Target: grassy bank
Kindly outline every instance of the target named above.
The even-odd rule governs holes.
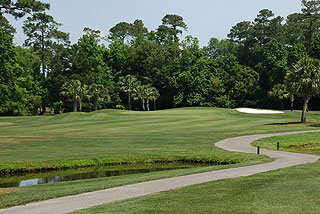
[[[233,167],[268,161],[265,157],[252,154],[247,154],[228,152],[214,147],[214,143],[220,140],[232,137],[252,134],[282,132],[315,129],[316,124],[320,121],[320,116],[316,113],[308,113],[309,124],[294,123],[299,120],[300,112],[287,112],[281,115],[255,115],[239,113],[235,110],[211,108],[185,108],[151,112],[134,112],[111,110],[105,110],[92,113],[71,113],[62,115],[43,117],[0,117],[0,165],[1,169],[16,171],[46,168],[58,168],[94,165],[128,163],[135,163],[177,161],[227,163],[238,163],[233,165],[214,166],[197,169],[184,169],[158,172],[141,175],[132,175],[42,185],[27,187],[11,188],[4,190],[0,190],[0,207],[6,207],[25,203],[123,185],[133,183],[206,171],[214,170],[227,167]]]

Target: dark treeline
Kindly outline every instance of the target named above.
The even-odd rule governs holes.
[[[56,112],[89,111],[106,108],[141,110],[148,110],[192,106],[209,106],[233,108],[241,106],[267,108],[301,108],[304,102],[307,108],[310,98],[316,95],[309,107],[315,109],[319,106],[320,100],[315,93],[306,95],[299,91],[297,85],[293,85],[295,76],[291,73],[298,70],[299,62],[303,68],[303,60],[320,59],[320,1],[316,0],[309,1],[303,0],[301,12],[288,15],[287,19],[275,15],[268,9],[261,10],[254,20],[240,22],[232,27],[227,39],[219,40],[213,37],[206,47],[200,47],[198,39],[192,36],[186,36],[182,41],[180,35],[187,30],[187,25],[181,16],[169,14],[162,18],[162,24],[157,29],[149,30],[145,27],[142,20],[137,20],[132,23],[120,22],[110,29],[107,38],[101,37],[101,31],[85,28],[83,35],[76,44],[71,45],[68,33],[59,31],[60,23],[47,13],[50,5],[33,0],[0,1],[0,115],[35,115],[43,113],[50,108]],[[23,27],[24,32],[27,38],[23,47],[13,45],[14,29],[5,17],[9,15],[20,18],[28,14]],[[105,46],[103,40],[107,40],[109,45]]]

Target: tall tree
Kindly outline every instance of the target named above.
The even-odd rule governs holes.
[[[18,0],[14,1],[10,0],[1,0],[0,3],[0,14],[10,14],[14,16],[16,18],[22,18],[25,14],[29,13],[28,14],[35,12],[41,12],[45,10],[50,8],[50,4],[46,3],[42,3],[41,1],[33,0]]]
[[[69,41],[69,33],[64,33],[58,30],[58,27],[62,25],[54,20],[52,16],[44,13],[35,13],[32,17],[28,17],[24,24],[23,28],[25,35],[26,33],[27,38],[25,42],[25,46],[29,47],[33,47],[39,56],[41,61],[42,73],[45,78],[46,75],[47,67],[52,57],[55,46],[56,45],[63,43],[67,44]]]
[[[306,32],[307,47],[310,52],[312,48],[313,47],[316,34],[319,33],[320,27],[320,0],[302,0],[302,6],[303,6],[302,10],[302,14],[305,22]]]
[[[99,30],[92,29],[87,27],[86,26],[83,30],[84,34],[90,36],[91,38],[91,36],[95,38],[96,42],[100,42],[102,39],[106,39],[102,36],[102,32]]]
[[[144,36],[148,33],[148,29],[144,26],[144,23],[140,20],[136,19],[138,20],[135,20],[131,26],[130,35],[134,38],[138,38],[140,36]]]
[[[117,24],[109,30],[110,33],[108,38],[112,40],[119,40],[123,43],[125,43],[125,39],[129,36],[130,36],[131,26],[129,23],[125,22],[121,22]]]
[[[46,3],[42,3],[41,1],[31,0],[14,0],[16,1],[10,0],[1,0],[0,3],[0,27],[6,28],[10,34],[14,33],[15,31],[14,27],[12,26],[4,15],[4,14],[8,14],[12,15],[15,19],[20,18],[22,18],[26,14],[30,14],[38,12],[42,12],[50,8],[50,4]]]
[[[174,40],[177,44],[179,41],[178,34],[182,34],[182,30],[179,29],[181,28],[187,31],[187,26],[183,20],[183,19],[181,16],[173,14],[168,14],[162,18],[162,25],[159,26],[158,31],[161,31],[171,35],[174,37]]]
[[[292,86],[295,90],[297,94],[303,98],[303,108],[301,118],[302,123],[306,122],[306,113],[308,108],[308,104],[311,98],[319,93],[320,89],[320,60],[315,59],[308,57],[303,57],[293,68],[293,69],[287,72],[286,79],[291,81]]]

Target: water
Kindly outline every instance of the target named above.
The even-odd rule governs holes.
[[[119,176],[133,174],[145,173],[171,170],[204,166],[197,164],[171,164],[167,165],[159,164],[148,164],[146,165],[134,165],[106,167],[96,168],[89,168],[74,170],[62,170],[53,172],[32,174],[26,174],[22,176],[15,176],[0,178],[0,188],[18,187],[27,186],[60,182],[67,181],[71,181],[87,179],[100,178],[115,176]]]

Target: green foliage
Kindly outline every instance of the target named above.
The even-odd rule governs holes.
[[[181,29],[187,30],[187,26],[183,20],[183,17],[173,14],[168,14],[162,18],[162,23],[163,24],[158,27],[158,31],[173,37],[174,38],[174,42],[178,43],[179,41],[178,34],[182,34],[182,30],[178,29],[179,28],[183,28]]]
[[[272,91],[269,91],[268,94],[269,97],[274,98],[280,100],[282,109],[284,109],[283,100],[287,97],[289,96],[286,90],[285,85],[281,84],[276,84],[278,85],[274,85],[274,88],[273,86]]]
[[[40,96],[43,110],[48,106],[52,107],[61,102],[66,111],[74,111],[75,105],[72,96],[66,96],[60,93],[65,90],[64,84],[71,80],[78,80],[83,84],[81,99],[77,99],[80,109],[87,111],[126,105],[128,109],[150,109],[149,102],[153,101],[155,110],[157,99],[158,109],[189,106],[204,106],[235,107],[242,106],[266,108],[274,108],[275,102],[267,94],[280,84],[286,86],[292,110],[294,98],[298,98],[297,104],[301,103],[292,84],[293,80],[285,78],[286,74],[298,61],[307,56],[319,59],[320,42],[319,1],[302,0],[302,12],[288,15],[286,19],[276,15],[269,9],[260,10],[253,21],[241,21],[230,29],[229,38],[220,40],[215,38],[210,39],[208,45],[201,48],[197,37],[187,36],[180,42],[179,35],[188,28],[182,16],[167,13],[162,19],[162,24],[156,29],[149,32],[142,20],[137,19],[132,23],[120,22],[109,30],[109,46],[99,43],[104,39],[100,30],[95,30],[88,27],[84,28],[84,34],[77,43],[70,46],[68,40],[68,34],[59,30],[61,24],[55,21],[53,17],[44,12],[48,5],[29,1],[8,1],[1,3],[13,6],[20,4],[26,9],[1,7],[0,25],[8,32],[12,32],[9,21],[2,19],[4,13],[11,13],[13,9],[22,15],[26,12],[32,14],[25,21],[24,30],[27,36],[25,44],[29,49],[16,49],[15,57],[6,57],[7,64],[3,64],[9,76],[15,77],[16,87],[2,86],[3,94],[13,90],[25,98],[17,98],[24,103],[19,109],[25,109],[24,114],[35,114],[38,110],[38,101]],[[136,82],[143,86],[144,95],[132,100],[132,94],[136,85],[131,86],[128,77],[134,77]],[[155,98],[147,98],[146,92],[157,91]],[[288,102],[283,102],[283,108],[287,108]],[[8,97],[5,105],[11,105]],[[317,99],[312,106],[317,108]],[[152,86],[154,90],[146,90]]]
[[[319,94],[320,88],[320,60],[308,57],[304,57],[299,60],[292,70],[289,71],[286,76],[287,82],[291,81],[290,82],[290,88],[303,98],[304,103],[301,118],[301,122],[306,122],[306,112],[308,109],[308,103],[313,96]]]
[[[123,43],[125,43],[126,39],[130,40],[130,36],[132,39],[136,39],[141,36],[145,36],[148,32],[148,30],[144,25],[142,21],[137,19],[132,24],[125,22],[121,22],[117,24],[109,30],[110,33],[108,37],[109,39],[114,41],[119,40]]]
[[[50,8],[50,4],[46,3],[42,3],[41,1],[31,0],[18,0],[14,1],[10,0],[1,0],[0,3],[0,10],[1,14],[10,14],[14,16],[16,18],[20,18],[24,16],[25,14],[33,12],[41,12],[45,10]]]
[[[122,92],[127,93],[128,97],[128,109],[131,110],[131,96],[132,94],[135,90],[140,84],[140,83],[135,76],[131,75],[127,75],[124,77],[120,77],[119,79],[119,83],[120,89]]]
[[[34,67],[37,63],[37,59],[29,52],[23,49],[15,48],[13,44],[12,37],[5,29],[0,29],[0,64],[2,65],[0,69],[0,115],[19,115],[36,114],[38,111],[38,106],[42,99],[38,96],[40,89],[34,73]]]
[[[68,33],[64,33],[58,30],[58,27],[62,25],[54,20],[53,17],[44,13],[35,13],[24,22],[23,30],[27,37],[25,41],[25,47],[33,47],[39,57],[41,61],[42,73],[45,78],[47,70],[48,65],[52,62],[53,54],[53,50],[55,46],[59,46],[58,44],[68,43],[69,35]]]

